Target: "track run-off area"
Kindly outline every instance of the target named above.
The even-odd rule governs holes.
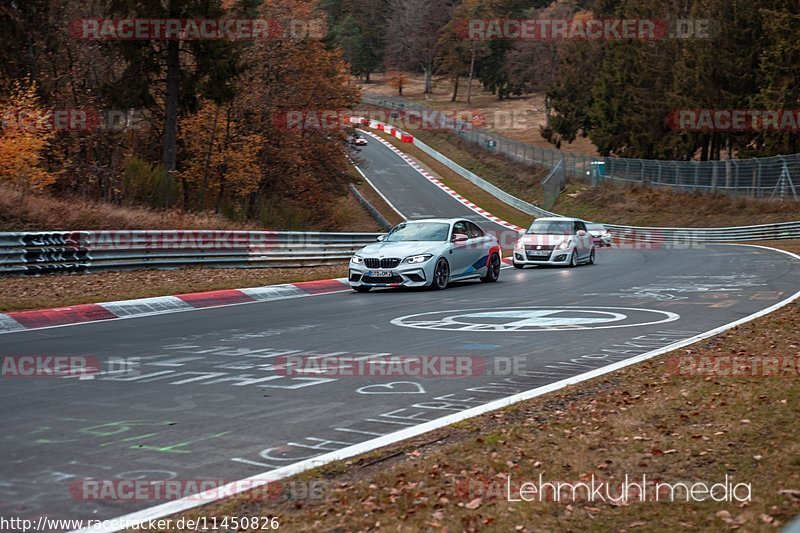
[[[440,292],[383,289],[360,295],[346,288],[330,294],[0,334],[0,356],[88,356],[103,362],[115,360],[137,361],[137,373],[106,371],[87,378],[2,378],[2,434],[0,438],[0,516],[110,519],[161,505],[152,515],[180,509],[176,502],[90,499],[74,489],[83,480],[237,480],[272,471],[291,471],[293,465],[344,450],[370,449],[365,443],[480,408],[529,391],[660,351],[758,314],[792,298],[800,286],[800,260],[790,254],[756,246],[713,245],[671,248],[654,246],[647,249],[611,247],[598,250],[596,265],[573,268],[503,269],[498,284],[461,283]],[[401,214],[409,218],[463,216],[499,233],[513,231],[487,219],[438,188],[382,143],[373,140],[360,151],[359,170]],[[379,372],[358,376],[292,375],[275,364],[291,356],[313,357],[338,356],[369,362],[396,356],[459,356],[483,363],[479,371],[446,375],[379,376]]]

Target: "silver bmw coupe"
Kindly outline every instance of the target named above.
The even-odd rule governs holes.
[[[432,289],[445,289],[450,282],[474,279],[479,279],[483,282],[494,282],[498,280],[501,268],[502,252],[496,238],[471,221],[459,218],[446,219],[430,219],[407,221],[396,226],[389,233],[378,238],[378,242],[368,245],[354,254],[350,261],[348,277],[350,286],[357,292],[367,292],[376,287],[428,287]]]

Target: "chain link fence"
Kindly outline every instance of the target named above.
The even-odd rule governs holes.
[[[427,106],[400,98],[363,96],[362,103],[406,113],[413,112],[426,115],[427,127],[450,130],[458,136],[487,150],[505,155],[516,161],[552,169],[559,165],[563,167],[563,172],[596,185],[606,182],[615,183],[642,184],[684,191],[715,192],[749,196],[757,198],[771,198],[797,201],[800,184],[800,154],[759,158],[710,161],[667,161],[606,157],[569,153],[519,142],[476,127],[472,124],[449,116]]]
[[[543,179],[541,183],[544,192],[543,205],[544,209],[550,209],[555,203],[560,193],[566,185],[567,177],[563,159],[553,167],[548,175]]]

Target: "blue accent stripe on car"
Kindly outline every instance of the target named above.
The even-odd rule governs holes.
[[[451,276],[452,279],[463,277],[472,274],[476,271],[486,266],[488,258],[488,255],[486,255],[469,267],[461,274]]]

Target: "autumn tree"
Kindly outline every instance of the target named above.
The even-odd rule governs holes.
[[[218,40],[184,40],[173,38],[156,40],[123,41],[115,43],[126,61],[125,70],[115,81],[112,93],[118,103],[142,105],[153,109],[163,117],[162,162],[167,172],[172,173],[177,167],[177,148],[178,122],[180,115],[196,109],[198,95],[203,94],[221,103],[233,97],[233,89],[230,83],[237,71],[238,57],[243,43]],[[156,19],[222,18],[236,13],[225,9],[222,0],[109,0],[106,14],[113,16],[138,17]],[[236,3],[240,8],[251,7],[247,4]]]
[[[464,0],[455,7],[452,18],[440,31],[440,37],[439,46],[441,50],[441,58],[440,69],[453,78],[453,93],[450,100],[456,102],[458,95],[460,77],[467,76],[467,103],[471,103],[473,82],[477,74],[480,63],[487,52],[487,42],[476,39],[469,39],[464,30],[469,19],[478,18],[486,18],[491,14],[486,0]]]
[[[0,119],[2,119],[2,130],[0,130],[0,181],[10,184],[16,188],[26,191],[33,189],[39,190],[55,181],[55,174],[46,168],[45,156],[55,135],[52,112],[44,108],[37,94],[36,83],[26,79],[14,81],[7,90],[7,95],[0,100]]]
[[[759,9],[759,15],[765,32],[765,45],[760,52],[759,61],[759,93],[752,98],[752,108],[772,110],[796,109],[800,103],[800,43],[797,34],[786,30],[790,28],[800,28],[800,6],[795,2],[784,0],[776,0]],[[760,154],[768,155],[800,153],[800,132],[764,132],[758,136],[755,146]]]
[[[434,90],[432,78],[441,54],[439,32],[449,22],[454,4],[453,0],[393,0],[391,7],[391,14],[387,32],[386,63],[388,68],[421,71],[424,75],[424,93],[430,93]]]
[[[180,141],[187,155],[185,163],[179,174],[183,187],[191,191],[197,208],[202,210],[213,209],[220,212],[227,197],[242,199],[257,191],[262,178],[260,161],[261,151],[265,143],[264,137],[257,133],[246,133],[235,119],[230,105],[223,107],[211,101],[203,101],[198,112],[182,119]]]
[[[345,134],[335,123],[318,126],[292,125],[284,119],[292,113],[310,117],[352,109],[359,100],[358,90],[348,84],[347,67],[339,51],[330,49],[323,40],[313,35],[293,35],[286,33],[267,40],[254,42],[244,50],[243,60],[249,67],[236,78],[237,94],[231,101],[221,105],[212,101],[202,101],[197,113],[181,120],[182,166],[179,177],[194,206],[224,211],[229,205],[243,217],[266,220],[265,212],[279,204],[284,209],[295,208],[312,214],[309,219],[324,220],[332,205],[331,198],[345,194],[348,179]],[[267,0],[259,8],[259,16],[284,20],[310,20],[316,16],[315,4],[308,0]]]
[[[344,59],[350,65],[351,73],[364,79],[369,83],[371,74],[377,70],[383,63],[386,40],[386,25],[388,21],[389,7],[389,0],[323,0],[320,4],[320,8],[327,16],[329,31],[328,39],[331,46],[342,50]]]

